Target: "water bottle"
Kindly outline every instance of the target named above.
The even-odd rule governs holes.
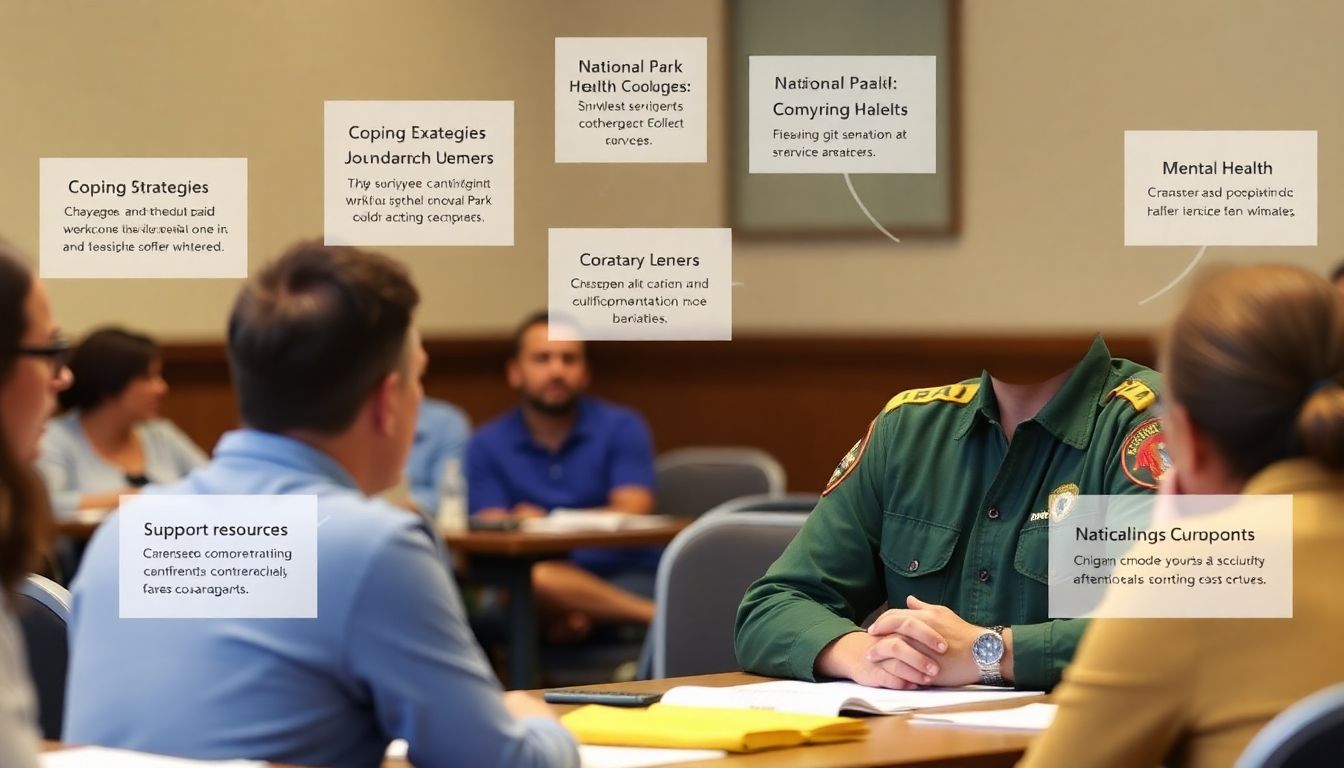
[[[457,533],[467,530],[467,506],[466,485],[459,459],[454,458],[445,461],[438,485],[439,501],[436,517],[437,527],[444,533]]]

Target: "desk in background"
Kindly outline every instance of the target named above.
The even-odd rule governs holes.
[[[507,623],[508,675],[506,686],[510,688],[530,688],[537,684],[539,626],[531,577],[532,566],[537,562],[566,556],[575,549],[636,547],[667,544],[691,521],[679,518],[669,518],[664,526],[610,531],[592,531],[577,533],[537,533],[518,531],[474,531],[446,534],[443,540],[454,553],[467,559],[467,573],[485,582],[508,589]]]

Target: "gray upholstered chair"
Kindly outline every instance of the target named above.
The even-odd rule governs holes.
[[[70,616],[70,593],[58,584],[42,576],[31,575],[19,585],[17,612],[26,646],[30,673],[36,689],[39,709],[39,722],[44,738],[55,740],[61,737],[62,720],[69,650],[67,635],[67,627]]]
[[[1339,765],[1344,761],[1344,683],[1339,683],[1317,692],[1297,702],[1274,718],[1257,734],[1238,759],[1235,768],[1310,768]]]
[[[786,487],[785,473],[780,463],[767,453],[758,449],[741,447],[696,447],[677,449],[661,455],[655,461],[657,484],[657,511],[661,514],[683,517],[696,517],[730,499],[750,495],[782,495]]]
[[[733,639],[737,609],[747,588],[777,559],[808,517],[800,512],[741,512],[701,518],[682,531],[666,549],[659,567],[655,596],[657,611],[652,628],[652,677],[657,678],[739,670]]]

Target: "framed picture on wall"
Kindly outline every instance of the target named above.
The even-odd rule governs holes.
[[[926,235],[943,236],[958,232],[957,0],[729,0],[730,65],[732,70],[731,221],[736,237],[863,236],[883,237],[872,222],[873,218],[894,236]],[[774,173],[749,173],[749,77],[751,56],[933,56],[936,68],[935,172],[905,173]]]

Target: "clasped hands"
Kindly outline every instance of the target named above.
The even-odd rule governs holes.
[[[865,632],[853,632],[839,638],[824,650],[817,660],[818,672],[831,676],[848,678],[865,685],[895,689],[908,689],[929,686],[956,686],[979,683],[981,675],[972,655],[971,645],[987,629],[966,622],[945,606],[924,602],[913,596],[908,596],[905,609],[890,609],[881,614]],[[1006,652],[1004,675],[1011,674],[1008,665],[1010,652]],[[1012,647],[1009,629],[1005,634],[1005,644]]]

